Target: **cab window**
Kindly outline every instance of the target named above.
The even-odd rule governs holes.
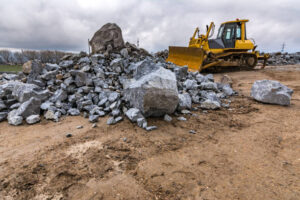
[[[236,39],[241,39],[241,26],[239,25],[237,25],[236,30]]]
[[[235,38],[235,24],[226,24],[225,29],[223,36],[224,40],[231,40]]]
[[[227,40],[231,39],[231,28],[227,28],[226,31],[226,35],[225,39]]]
[[[221,25],[218,32],[217,37],[217,39],[220,39],[222,36],[224,28],[224,25]]]

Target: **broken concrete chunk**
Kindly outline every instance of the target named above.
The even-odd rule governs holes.
[[[31,60],[26,62],[25,62],[22,67],[22,72],[25,74],[29,74],[31,72],[31,68],[32,62]]]
[[[191,114],[191,111],[185,109],[180,111],[182,112],[180,113],[185,114]]]
[[[231,88],[229,84],[220,84],[220,87],[218,87],[222,90],[220,91],[223,91],[226,96],[231,96],[235,94],[234,90]]]
[[[23,121],[23,117],[18,115],[17,112],[17,110],[12,110],[12,111],[8,113],[7,119],[9,124],[17,126],[17,125],[21,125]]]
[[[12,105],[11,105],[9,109],[11,110],[16,109],[18,109],[20,107],[21,103],[16,103]]]
[[[164,117],[164,121],[171,122],[172,121],[172,117],[167,114],[165,114]]]
[[[50,99],[51,102],[64,101],[68,98],[67,92],[65,90],[59,89],[60,90],[56,90],[56,91],[52,97]]]
[[[78,109],[72,108],[68,110],[68,114],[70,114],[72,116],[76,116],[80,115],[80,111]]]
[[[176,118],[180,121],[186,121],[187,119],[186,118],[181,116],[181,117]]]
[[[60,68],[61,67],[64,68],[68,68],[72,66],[73,65],[73,61],[71,60],[65,60],[59,63]]]
[[[157,129],[157,126],[148,126],[144,129],[147,131],[151,131]]]
[[[206,81],[206,80],[205,76],[201,74],[197,74],[196,77],[197,82],[201,84],[201,83]]]
[[[111,115],[115,117],[119,116],[121,113],[122,112],[118,109],[114,109],[113,111],[112,109]]]
[[[117,123],[123,120],[123,117],[121,116],[119,116],[115,118],[115,123]]]
[[[26,122],[29,124],[34,124],[40,121],[40,116],[38,115],[30,115],[30,116],[26,118]]]
[[[42,103],[40,107],[42,110],[48,110],[52,105],[53,107],[54,103],[47,101],[43,103]]]
[[[137,63],[136,62],[134,77],[135,79],[139,79],[144,76],[159,69],[160,67],[160,65],[156,64],[156,63],[149,59],[144,59],[146,60],[141,61]]]
[[[147,126],[147,122],[145,118],[143,117],[139,118],[137,120],[137,125],[140,127],[145,129]]]
[[[88,80],[87,80],[88,78],[85,72],[77,71],[73,71],[70,73],[75,75],[75,83],[77,87],[81,87],[87,85],[88,85]]]
[[[144,118],[139,109],[135,108],[130,108],[125,114],[129,119],[131,122],[136,122],[138,118]]]
[[[201,103],[200,107],[203,109],[210,109],[214,110],[220,108],[221,106],[220,102],[209,99],[206,99],[205,101]]]
[[[35,98],[36,97],[31,97],[29,100],[21,104],[19,108],[17,109],[16,114],[23,117],[24,118],[26,118],[31,115],[39,115],[40,113],[40,109],[41,101]]]
[[[275,104],[287,106],[290,105],[290,101],[293,93],[293,90],[284,85],[277,81],[273,80],[259,80],[254,82],[251,89],[251,96],[256,100],[265,103]]]
[[[98,122],[99,116],[100,115],[90,115],[89,118],[89,122],[93,123]]]
[[[179,97],[178,110],[189,109],[191,109],[192,105],[192,100],[189,94],[187,93],[183,93],[185,94],[179,94],[178,97]]]
[[[3,101],[1,99],[0,101],[0,111],[1,111],[7,108]]]
[[[89,64],[90,62],[90,61],[89,57],[83,57],[79,59],[78,64],[80,64],[84,63]]]
[[[110,93],[110,94],[108,98],[109,101],[112,102],[116,101],[120,96],[121,95],[117,92],[114,92]]]
[[[170,114],[174,112],[179,102],[176,77],[174,73],[161,67],[159,69],[146,75],[142,77],[138,80],[134,82],[125,90],[124,95],[125,99],[129,102],[132,107],[136,107],[143,113],[145,117],[154,116],[162,116],[165,114]]]
[[[48,110],[44,115],[45,119],[50,120],[57,120],[57,116],[56,116],[54,111],[52,110]]]
[[[214,81],[214,79],[213,74],[207,74],[205,77],[207,81],[215,82]]]
[[[130,55],[128,55],[128,51],[127,48],[123,48],[120,52],[121,55],[125,58],[126,58]]]
[[[183,66],[181,67],[176,67],[174,68],[174,72],[176,76],[177,80],[181,80],[186,78],[188,70],[188,67],[187,66]]]
[[[223,75],[221,79],[220,83],[225,85],[228,84],[229,84],[231,88],[233,83],[233,82],[232,78],[228,75]]]
[[[189,90],[193,90],[198,88],[197,82],[194,80],[187,79],[183,84],[186,89]]]
[[[218,88],[216,83],[212,82],[203,82],[200,84],[200,88],[203,90],[211,90],[217,92],[218,92]]]
[[[61,67],[59,65],[50,63],[46,63],[45,65],[45,69],[48,71],[54,71],[59,69]]]
[[[113,118],[115,117],[109,117],[107,121],[107,125],[112,125],[116,123],[115,119]]]

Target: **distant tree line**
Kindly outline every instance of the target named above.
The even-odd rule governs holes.
[[[28,50],[23,50],[14,52],[9,50],[0,50],[0,64],[12,64],[16,65],[16,64],[20,65],[28,61],[29,60],[39,59],[43,63],[58,63],[63,56],[72,54],[73,53],[59,51],[41,50],[42,51]]]

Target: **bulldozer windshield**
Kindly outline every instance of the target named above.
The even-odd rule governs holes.
[[[218,39],[222,38],[222,36],[224,28],[224,25],[225,24],[221,25],[218,31],[217,38]]]

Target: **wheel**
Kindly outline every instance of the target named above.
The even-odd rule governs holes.
[[[256,66],[257,62],[257,56],[255,55],[250,55],[245,58],[245,62],[248,68],[252,69]]]

